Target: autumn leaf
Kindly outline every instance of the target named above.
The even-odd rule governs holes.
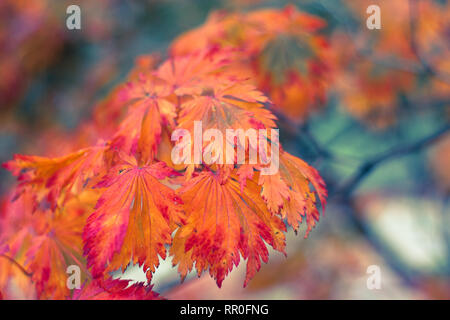
[[[280,175],[259,175],[259,184],[263,186],[261,196],[266,202],[267,206],[270,211],[274,213],[278,213],[280,208],[283,207],[284,201],[285,199],[289,199],[289,189],[285,182],[281,179]]]
[[[260,268],[262,262],[268,262],[268,252],[266,243],[279,251],[284,252],[285,242],[285,226],[280,218],[270,213],[260,195],[261,189],[254,180],[248,180],[242,192],[236,175],[232,175],[226,180],[211,172],[203,172],[185,183],[180,192],[187,214],[187,222],[176,231],[170,253],[173,255],[173,263],[178,265],[178,269],[183,279],[190,270],[192,270],[194,263],[199,275],[204,271],[209,270],[210,275],[216,280],[218,286],[220,287],[226,275],[236,266],[240,264],[240,254],[247,262],[247,269],[244,287]]]
[[[36,286],[37,293],[40,298],[64,299],[68,297],[69,293],[67,286],[67,266],[72,265],[79,266],[82,272],[80,276],[87,277],[87,271],[84,266],[85,260],[82,254],[82,240],[81,236],[87,217],[92,210],[99,196],[98,190],[88,189],[68,200],[63,208],[54,212],[47,211],[36,217],[33,223],[33,228],[35,235],[32,239],[31,244],[26,252],[26,260],[25,265],[27,269],[32,275],[32,279]]]
[[[98,197],[97,192],[91,189],[85,190],[79,194],[68,199],[63,208],[58,208],[53,211],[49,209],[45,210],[38,208],[34,211],[29,204],[30,188],[26,188],[26,193],[7,207],[7,215],[11,213],[27,218],[20,220],[16,220],[17,225],[10,228],[16,228],[15,232],[7,232],[3,241],[9,246],[6,253],[15,263],[9,263],[9,268],[1,268],[6,275],[20,279],[23,292],[29,296],[35,287],[37,297],[44,299],[64,299],[70,294],[66,284],[67,276],[66,270],[68,265],[78,265],[82,269],[85,262],[82,256],[82,242],[81,235],[87,216],[91,211]],[[4,279],[0,278],[0,285],[4,286]],[[23,276],[30,277],[24,281]],[[9,220],[11,224],[15,220]]]
[[[164,81],[151,77],[145,77],[143,76],[138,79],[127,83],[122,90],[122,98],[123,104],[127,106],[127,112],[112,140],[112,146],[126,153],[136,153],[139,160],[143,163],[153,160],[156,155],[160,141],[163,126],[167,126],[174,127],[175,109],[175,105],[167,98],[170,93],[170,88]]]
[[[84,284],[82,288],[74,290],[72,298],[74,300],[160,300],[161,298],[156,292],[152,291],[152,286],[146,286],[141,283],[138,283],[130,285],[128,280],[109,279],[105,280],[94,280],[88,284]]]
[[[231,34],[228,30],[234,27],[236,31],[236,20],[240,20],[240,15],[223,12],[214,11],[208,16],[207,20],[204,24],[197,28],[184,33],[174,40],[170,48],[170,53],[175,56],[180,56],[190,54],[194,52],[198,52],[212,47],[214,48],[219,47],[221,50],[228,47],[237,47],[241,42],[241,37],[227,37],[228,34]],[[233,33],[235,36],[236,32]]]
[[[0,288],[8,298],[8,288],[12,282],[26,297],[35,297],[35,290],[30,278],[27,270],[23,267],[25,260],[25,249],[29,246],[30,240],[30,235],[34,233],[31,227],[31,221],[33,218],[34,207],[33,194],[29,189],[31,188],[26,188],[22,196],[14,201],[14,192],[5,197],[1,207],[0,216]]]
[[[37,197],[36,201],[39,202],[46,199],[54,209],[63,192],[72,192],[75,194],[81,191],[91,179],[100,176],[106,164],[106,152],[108,148],[107,144],[103,142],[99,142],[96,146],[85,148],[64,156],[56,158],[51,158],[35,156],[15,155],[13,160],[2,165],[17,176],[20,183],[17,194],[19,196],[25,187],[31,187],[35,190]]]
[[[230,62],[235,53],[229,50],[219,50],[213,47],[207,47],[199,51],[182,56],[177,55],[166,60],[156,71],[155,75],[161,79],[165,80],[167,84],[176,95],[180,97],[184,95],[196,94],[200,94],[205,83],[212,85],[220,80],[225,81],[221,74],[225,68]],[[231,81],[232,79],[227,80]]]
[[[265,9],[257,10],[244,14],[220,12],[213,12],[204,24],[198,28],[185,33],[175,40],[171,48],[172,54],[182,55],[191,54],[212,47],[230,51],[235,50],[240,54],[230,55],[229,64],[222,74],[246,75],[250,83],[269,96],[274,103],[273,108],[277,109],[296,120],[304,119],[311,110],[325,101],[326,93],[333,78],[333,68],[331,56],[327,39],[317,32],[326,27],[326,21],[319,17],[302,12],[291,4],[281,9]]]
[[[302,220],[306,216],[307,226],[306,237],[319,219],[320,214],[316,206],[316,196],[318,197],[324,210],[326,204],[327,190],[324,182],[317,170],[310,166],[302,160],[284,151],[281,151],[279,172],[275,175],[269,176],[260,175],[258,183],[262,186],[262,196],[266,202],[269,209],[273,214],[281,213],[282,217],[287,219],[288,224],[292,226],[295,231],[297,231]]]
[[[194,121],[202,121],[204,129],[213,128],[220,130],[240,128],[244,129],[251,128],[268,128],[275,127],[274,121],[275,117],[267,109],[263,108],[263,103],[268,102],[267,98],[253,86],[242,83],[236,83],[227,86],[217,87],[205,87],[201,94],[196,96],[182,104],[178,122],[180,128],[190,129],[194,126]]]
[[[0,254],[9,256],[0,261],[0,288],[4,294],[10,293],[4,289],[10,277],[20,281],[16,286],[30,296],[41,298],[110,299],[155,299],[160,297],[148,286],[110,279],[111,272],[124,269],[130,264],[138,264],[145,270],[149,284],[161,258],[165,260],[168,247],[182,278],[195,267],[199,275],[208,271],[220,287],[225,278],[243,258],[246,264],[245,287],[269,256],[269,246],[284,254],[287,223],[296,231],[305,218],[308,234],[319,218],[319,202],[324,209],[327,193],[324,182],[316,170],[300,159],[280,150],[279,172],[272,175],[262,175],[266,165],[252,163],[257,150],[268,137],[272,146],[278,143],[278,133],[274,115],[269,109],[280,108],[285,114],[297,117],[308,114],[310,104],[325,97],[329,70],[325,53],[328,42],[316,32],[325,26],[322,19],[298,11],[292,5],[282,9],[257,10],[252,13],[213,12],[204,25],[178,38],[171,46],[168,59],[164,61],[154,54],[138,58],[125,83],[117,85],[105,99],[96,104],[91,121],[81,125],[65,147],[70,153],[60,157],[16,156],[4,165],[16,175],[19,183],[10,201],[3,202],[0,214]],[[184,129],[196,140],[202,134],[201,162],[174,161],[174,129]],[[80,266],[85,283],[82,289],[71,292],[66,285],[66,267],[72,264]],[[208,161],[208,151],[215,159],[219,140],[220,151],[239,150],[219,164]],[[58,136],[45,146],[44,153],[61,152],[58,147],[64,139],[55,134],[56,129],[45,136]],[[269,156],[260,153],[255,157],[265,164]],[[182,146],[194,147],[191,139],[185,139]],[[183,147],[179,149],[185,161],[189,155]],[[90,145],[100,137],[96,145],[74,151],[81,146]],[[227,130],[234,130],[229,138]]]
[[[237,169],[236,174],[238,176],[238,180],[241,187],[241,192],[243,192],[243,190],[246,184],[247,179],[252,179],[254,175],[254,166],[249,164],[243,164]]]
[[[213,87],[204,87],[201,95],[195,95],[190,99],[182,103],[178,119],[178,129],[186,129],[190,133],[191,137],[195,137],[195,123],[201,123],[201,130],[215,129],[220,131],[226,139],[227,130],[243,130],[243,133],[249,129],[253,129],[257,131],[259,129],[274,128],[276,118],[268,109],[264,108],[264,104],[269,102],[265,96],[253,86],[239,81],[235,82],[227,83]],[[225,144],[223,144],[221,148],[219,143],[223,142],[214,140],[208,141],[205,139],[202,144],[202,152],[206,150],[211,152],[215,149],[219,150],[220,154],[214,156],[222,156],[224,163],[225,161],[224,151],[229,148],[234,149],[236,145],[246,149],[249,149],[251,141],[246,137],[245,140],[225,139]],[[256,149],[256,144],[251,146]]]
[[[1,206],[0,217],[0,253],[8,252],[14,255],[17,253],[22,245],[24,236],[21,231],[25,227],[29,225],[30,221],[33,217],[33,213],[35,209],[34,193],[30,187],[25,187],[21,197],[17,198],[14,191],[9,193],[11,194],[6,195]]]
[[[265,30],[262,37],[257,38],[259,42],[258,48],[253,54],[256,61],[254,73],[257,87],[270,96],[274,103],[274,107],[295,120],[304,119],[316,107],[325,102],[327,89],[332,80],[333,70],[331,64],[330,52],[328,42],[324,37],[317,34],[318,30],[326,26],[326,22],[318,17],[301,12],[293,6],[288,6],[283,9],[265,9],[249,13],[247,18],[249,24],[254,24]]]
[[[106,273],[120,268],[124,269],[131,261],[144,265],[149,281],[151,278],[151,274],[159,264],[159,256],[164,259],[166,255],[165,245],[171,243],[171,234],[178,224],[182,223],[183,217],[180,206],[181,201],[174,191],[159,181],[176,173],[162,162],[155,163],[150,165],[138,166],[137,161],[130,157],[126,163],[112,168],[109,174],[97,187],[105,189],[96,205],[95,212],[89,217],[83,233],[84,247],[84,253],[87,258],[87,263],[95,279],[106,275]]]

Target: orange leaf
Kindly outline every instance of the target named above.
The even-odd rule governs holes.
[[[287,222],[297,231],[300,223],[302,222],[302,217],[306,216],[307,226],[305,238],[315,225],[315,221],[319,220],[319,213],[316,207],[316,194],[319,198],[323,209],[325,209],[327,193],[325,183],[319,174],[317,170],[310,166],[302,160],[283,151],[280,154],[280,163],[279,174],[272,176],[260,176],[259,183],[262,187],[262,195],[272,213],[277,213],[280,211],[283,218],[287,218]],[[311,183],[314,189],[309,188]]]
[[[233,53],[231,51],[206,48],[206,49],[184,56],[175,56],[163,63],[155,73],[158,77],[166,81],[168,85],[177,96],[182,96],[188,94],[200,94],[204,85],[207,84],[211,85],[212,82],[216,82],[220,71],[229,63],[230,57]]]
[[[54,212],[48,210],[37,215],[35,214],[28,224],[23,230],[27,231],[27,241],[24,249],[26,258],[24,265],[28,272],[32,274],[31,278],[35,285],[38,297],[44,299],[65,299],[69,294],[69,290],[66,283],[68,276],[66,272],[69,265],[78,265],[83,271],[84,261],[82,254],[82,231],[88,214],[92,209],[98,197],[98,192],[91,189],[83,192],[67,201],[63,209],[58,209]]]
[[[122,98],[128,106],[127,113],[113,139],[112,145],[127,153],[137,153],[138,159],[143,163],[153,160],[156,155],[161,138],[162,127],[166,125],[174,126],[174,119],[176,116],[174,104],[166,99],[170,92],[169,86],[164,82],[155,78],[145,77],[139,79],[128,83],[122,92]]]
[[[99,280],[95,280],[84,286],[81,289],[75,290],[72,299],[75,300],[157,300],[161,299],[158,294],[151,290],[153,286],[145,286],[140,283],[129,285],[129,281],[125,280],[115,280],[109,279],[104,281]]]
[[[84,250],[88,262],[88,266],[92,271],[92,275],[96,278],[120,268],[124,269],[130,262],[143,264],[149,280],[151,279],[151,274],[159,264],[158,254],[164,259],[166,255],[165,245],[171,243],[171,234],[175,228],[177,223],[181,223],[183,218],[180,208],[180,200],[170,188],[158,181],[176,173],[161,162],[139,167],[136,161],[132,161],[123,165],[112,168],[109,175],[97,186],[106,188],[96,205],[96,211],[89,217],[83,233],[83,238],[85,243]]]
[[[199,275],[207,269],[220,287],[225,277],[240,261],[240,254],[247,262],[247,271],[244,287],[260,268],[261,261],[268,262],[268,252],[266,243],[279,251],[284,252],[285,242],[285,226],[280,218],[270,213],[260,195],[261,189],[253,180],[249,180],[241,193],[236,174],[225,180],[210,172],[203,172],[196,177],[188,181],[180,191],[188,216],[187,223],[176,232],[171,250],[174,264],[179,264],[178,270],[183,278],[193,267],[194,262]]]
[[[79,193],[85,186],[88,180],[100,175],[105,165],[105,153],[108,147],[105,143],[101,142],[96,146],[82,149],[65,156],[57,158],[51,158],[35,156],[15,155],[13,160],[4,164],[4,166],[15,174],[21,182],[18,193],[23,193],[24,187],[28,186],[32,186],[38,194],[38,202],[45,198],[51,205],[53,209],[63,191],[71,191],[75,194]]]

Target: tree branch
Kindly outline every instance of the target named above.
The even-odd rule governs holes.
[[[356,172],[336,193],[348,197],[363,180],[378,166],[382,163],[397,157],[418,151],[425,147],[429,146],[435,142],[442,136],[446,133],[450,131],[450,125],[447,124],[442,128],[426,137],[425,137],[420,140],[408,145],[402,146],[397,147],[390,150],[377,156],[363,164]]]

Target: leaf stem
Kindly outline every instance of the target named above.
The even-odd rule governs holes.
[[[19,263],[14,259],[4,254],[0,254],[0,257],[2,257],[8,260],[14,265],[22,271],[22,273],[28,277],[31,277],[32,275],[32,273],[30,273]]]

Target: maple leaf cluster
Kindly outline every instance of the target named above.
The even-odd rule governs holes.
[[[316,16],[299,11],[291,4],[280,10],[262,9],[247,13],[235,13],[217,12],[210,15],[205,24],[180,36],[175,41],[170,49],[172,54],[182,54],[191,53],[208,46],[216,46],[220,48],[230,48],[236,51],[236,55],[233,59],[232,72],[238,72],[241,77],[246,76],[249,82],[270,97],[273,102],[273,110],[282,112],[294,120],[303,121],[314,110],[323,105],[326,99],[326,94],[332,81],[335,68],[332,57],[329,42],[321,32],[326,26],[326,21]]]
[[[285,234],[289,224],[296,232],[305,218],[307,236],[319,219],[319,202],[324,210],[327,194],[326,185],[315,168],[279,147],[279,171],[272,175],[262,175],[263,164],[176,164],[171,161],[171,152],[176,142],[170,138],[175,129],[186,129],[194,137],[194,121],[202,121],[204,129],[271,129],[276,127],[276,118],[271,109],[282,108],[286,113],[305,112],[314,101],[323,99],[326,88],[327,66],[323,57],[327,44],[315,31],[325,25],[321,19],[301,13],[291,6],[281,10],[261,10],[245,14],[213,14],[205,25],[176,39],[171,48],[169,57],[164,61],[153,55],[140,57],[125,82],[113,89],[107,97],[96,106],[90,122],[83,124],[69,141],[71,152],[55,157],[17,155],[4,166],[17,176],[18,184],[7,200],[3,201],[0,220],[0,286],[3,295],[11,279],[31,297],[46,299],[159,299],[150,285],[137,284],[128,286],[126,281],[111,279],[111,272],[126,269],[130,263],[138,264],[145,270],[149,284],[161,260],[171,256],[182,278],[195,268],[199,276],[205,271],[215,279],[219,288],[229,272],[243,260],[246,264],[245,286],[269,257],[268,246],[285,254]],[[78,265],[82,270],[83,288],[71,292],[66,285],[67,276],[66,270],[69,265]],[[297,47],[299,54],[275,66],[272,61],[279,51],[291,52],[290,46],[303,42],[304,47]],[[305,90],[291,90],[292,81],[301,83]],[[48,153],[58,153],[58,145],[49,147]],[[293,108],[294,101],[302,101],[304,107]],[[204,151],[208,147],[206,143],[201,146]]]

